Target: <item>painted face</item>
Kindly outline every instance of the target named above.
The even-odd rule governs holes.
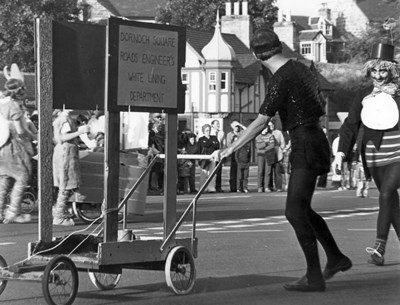
[[[376,85],[380,86],[391,82],[391,75],[387,68],[381,68],[375,67],[370,70],[370,74],[372,79],[374,83],[374,85]]]

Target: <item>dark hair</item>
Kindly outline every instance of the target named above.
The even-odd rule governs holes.
[[[86,124],[88,123],[88,119],[85,115],[81,114],[80,113],[77,117],[76,122],[77,120],[78,125]]]
[[[10,96],[17,99],[20,97],[23,97],[25,93],[25,89],[24,84],[21,80],[17,79],[10,79],[5,83],[4,87],[6,90],[5,96]]]
[[[255,54],[257,58],[262,60],[266,60],[273,56],[282,52],[282,44],[278,37],[276,33],[271,30],[265,29],[259,29],[254,32],[253,38],[250,43],[251,48]]]

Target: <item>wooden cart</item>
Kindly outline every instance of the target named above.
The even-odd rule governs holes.
[[[128,233],[128,238],[113,242],[104,242],[102,233],[95,235],[70,235],[63,238],[58,238],[49,243],[38,242],[28,243],[28,257],[24,262],[9,266],[1,255],[0,258],[0,295],[4,290],[8,281],[28,281],[41,282],[43,294],[48,304],[66,305],[74,302],[78,292],[78,271],[87,271],[94,286],[102,290],[109,290],[116,287],[120,279],[123,269],[159,270],[164,271],[167,285],[176,295],[183,295],[189,293],[193,288],[196,277],[196,272],[194,260],[197,256],[196,218],[197,204],[198,199],[222,164],[224,162],[220,162],[194,197],[169,234],[164,239],[134,239]],[[175,234],[190,212],[192,212],[192,233],[190,238],[176,238]],[[117,208],[122,209],[128,201],[130,196],[146,176],[156,159],[155,157]],[[206,158],[209,156],[195,155],[180,155],[176,157],[184,159]],[[127,232],[125,222],[122,232]]]
[[[48,304],[68,305],[73,303],[78,293],[78,271],[87,271],[94,285],[100,289],[112,289],[117,285],[123,269],[164,270],[167,284],[176,294],[188,294],[193,287],[196,276],[194,260],[197,256],[196,219],[196,202],[218,168],[210,176],[178,220],[176,213],[177,149],[177,114],[184,111],[184,88],[180,81],[180,73],[185,61],[185,28],[135,22],[111,17],[107,26],[76,23],[63,23],[47,20],[35,20],[35,32],[37,63],[37,99],[39,107],[39,192],[39,240],[28,243],[28,257],[22,262],[9,265],[0,255],[0,295],[8,282],[16,280],[41,282],[44,297]],[[103,196],[104,208],[98,230],[93,230],[90,234],[70,235],[53,239],[51,206],[52,198],[51,163],[52,147],[51,136],[52,108],[83,109],[97,109],[99,105],[105,112],[105,140]],[[131,107],[122,93],[128,93],[128,99],[137,97],[129,90],[154,90],[158,92],[148,104],[146,99],[143,105],[133,105],[133,111],[166,112],[166,150],[163,156],[165,164],[163,207],[163,238],[141,240],[130,235],[118,240],[118,232],[129,233],[125,220],[121,231],[117,211],[124,209],[129,199],[146,176],[156,159],[149,164],[121,202],[119,195],[120,161],[119,149],[120,121],[120,111],[131,111]],[[174,64],[161,71],[159,66],[147,65],[141,66],[133,62],[119,61],[121,49],[133,53],[141,46],[143,52],[150,52],[149,45],[122,44],[120,37],[133,37],[136,33],[145,33],[154,39],[162,35],[175,42],[167,46],[153,45],[155,55],[164,56],[167,52]],[[135,82],[133,88],[125,70],[127,64],[132,71],[141,69],[150,75],[158,71],[167,75],[166,86],[162,87],[158,84]],[[186,217],[192,211],[192,236],[178,239],[175,234]],[[103,106],[101,100],[102,94],[104,99]]]

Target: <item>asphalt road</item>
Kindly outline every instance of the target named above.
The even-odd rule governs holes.
[[[345,273],[339,273],[327,283],[327,291],[318,293],[287,292],[281,287],[284,283],[293,281],[305,273],[305,261],[291,227],[284,218],[285,193],[257,193],[253,168],[250,185],[251,193],[223,193],[202,195],[199,201],[197,220],[198,256],[195,260],[197,279],[191,294],[177,297],[166,286],[164,272],[143,270],[124,270],[119,284],[114,290],[100,291],[93,286],[86,272],[79,272],[79,291],[74,304],[194,304],[228,304],[232,305],[253,304],[284,305],[288,304],[359,305],[375,304],[398,305],[400,298],[400,254],[399,243],[392,230],[388,242],[385,265],[381,267],[367,265],[365,247],[373,245],[377,213],[377,190],[371,188],[369,198],[356,198],[355,191],[319,190],[315,192],[313,206],[327,221],[342,251],[353,260],[353,268]],[[26,258],[27,243],[37,239],[37,216],[30,224],[0,224],[0,253],[10,265]],[[137,236],[162,237],[162,196],[149,196],[146,205],[146,216],[132,218],[129,226]],[[21,305],[45,304],[40,283],[22,281],[10,281],[0,298],[0,304]],[[74,230],[82,229],[87,226],[79,221],[74,228],[54,227],[54,236],[63,236]],[[182,212],[193,196],[180,195],[177,202],[178,214]],[[184,222],[176,236],[190,236],[190,222]],[[323,267],[326,260],[321,248],[321,263]],[[227,173],[224,167],[224,178]]]

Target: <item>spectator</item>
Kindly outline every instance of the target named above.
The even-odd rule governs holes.
[[[191,160],[185,159],[178,159],[178,185],[177,190],[178,188],[178,194],[183,194],[188,193],[189,185],[190,170],[194,165]],[[182,148],[178,150],[180,154],[186,154],[186,148]]]
[[[165,153],[165,137],[164,124],[160,122],[156,121],[151,125],[152,129],[149,133],[149,146],[152,155],[161,154]],[[164,160],[158,158],[150,171],[149,179],[150,179],[149,183],[150,191],[154,191],[162,193],[164,184]]]
[[[226,146],[225,139],[225,135],[224,131],[220,129],[220,124],[219,120],[213,120],[211,123],[211,131],[210,135],[216,136],[218,140],[219,144],[219,147],[222,148]],[[218,192],[223,193],[222,186],[222,166],[221,166],[216,173],[215,184],[216,192]],[[215,166],[217,166],[219,162],[216,162]]]
[[[356,189],[356,196],[359,197],[368,197],[369,181],[366,177],[365,174],[362,162],[361,156],[360,154],[356,167],[355,175],[357,188]]]
[[[233,154],[232,156],[228,157],[230,158],[230,176],[229,178],[230,192],[237,192],[237,164],[236,159]],[[240,129],[245,130],[246,128],[245,126],[234,120],[231,124],[232,131],[231,131],[227,134],[226,141],[228,148],[240,135]]]
[[[268,124],[272,134],[275,139],[276,153],[277,161],[272,165],[270,177],[270,181],[269,186],[272,186],[271,191],[283,192],[283,163],[282,165],[283,157],[283,151],[286,145],[283,133],[275,128],[275,121],[273,118]]]
[[[328,177],[328,173],[326,173],[324,174],[319,176],[317,182],[317,189],[326,189],[327,185]],[[325,128],[323,128],[324,133],[327,138],[327,129]]]
[[[196,140],[196,135],[193,133],[189,133],[188,136],[188,142],[186,146],[186,152],[189,154],[199,154],[199,149],[198,144]],[[189,184],[190,189],[190,193],[197,193],[198,191],[195,186],[196,168],[196,160],[194,159],[189,160],[192,162],[193,166],[190,167]]]
[[[219,149],[219,142],[217,136],[210,135],[211,127],[208,123],[202,126],[203,136],[199,138],[198,142],[200,153],[204,155],[209,155],[213,152]],[[216,166],[215,162],[209,159],[203,159],[199,161],[200,169],[201,167],[200,181],[200,185],[203,186],[205,182]],[[214,176],[209,183],[205,191],[209,193],[216,193],[215,182],[216,177]]]
[[[267,147],[270,142],[270,138],[272,134],[268,125],[255,139],[256,143],[257,165],[257,174],[258,192],[270,191],[269,185],[270,175],[270,167],[267,163],[266,155]]]
[[[243,192],[247,193],[249,192],[248,187],[249,167],[251,155],[251,147],[249,143],[248,143],[242,147],[235,152],[235,157],[237,165],[237,192]],[[239,128],[241,129],[240,125]],[[239,132],[240,134],[240,129]]]
[[[343,162],[342,162],[339,167],[338,169],[332,168],[333,173],[332,178],[332,186],[338,189],[338,190],[342,190],[343,189],[342,184],[342,176],[343,166]],[[338,152],[339,134],[332,142],[332,152],[334,159],[335,157]]]
[[[285,143],[286,143],[285,147],[283,151],[283,158],[282,163],[284,175],[284,183],[285,185],[284,190],[287,191],[290,177],[290,160],[291,146],[291,142],[289,136],[287,132],[286,132],[283,134],[288,136],[286,137],[285,135]],[[328,175],[326,174],[325,174],[326,176]]]

